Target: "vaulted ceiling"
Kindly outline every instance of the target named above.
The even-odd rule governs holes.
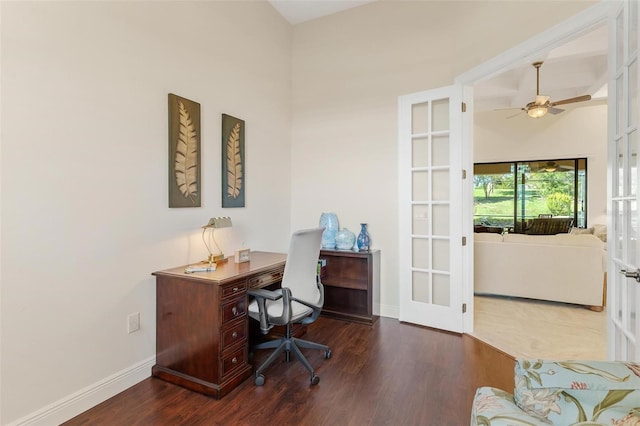
[[[548,96],[552,102],[587,94],[594,99],[607,98],[607,43],[608,37],[606,24],[544,54],[534,58],[523,58],[520,62],[512,64],[498,75],[477,83],[474,87],[475,111],[484,111],[502,109],[513,109],[505,112],[505,116],[514,114],[528,103],[535,100],[536,92],[536,70],[531,64],[536,61],[544,61],[540,71],[540,94]],[[314,0],[302,1],[280,0],[269,1],[279,13],[292,24],[297,24],[363,5],[376,0]],[[578,107],[588,104],[584,102],[559,107],[563,109]]]

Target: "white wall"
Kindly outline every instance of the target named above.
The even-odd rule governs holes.
[[[513,111],[496,111],[480,112],[475,114],[474,151],[474,162],[478,163],[489,162],[571,158],[586,157],[588,170],[587,183],[587,225],[606,224],[607,158],[607,106],[605,101],[592,101],[584,104],[563,107],[566,111],[555,116],[549,114],[541,119],[532,119],[524,114],[508,119],[504,118],[513,115]]]
[[[206,253],[198,232],[211,216],[231,215],[234,227],[219,234],[222,247],[227,254],[244,244],[254,249],[286,251],[290,228],[291,26],[265,2],[31,2],[1,2],[2,101],[1,212],[1,369],[1,424],[15,422],[131,367],[155,358],[155,283],[152,271],[201,260]],[[202,208],[168,209],[168,157],[167,94],[171,92],[201,103],[202,130]],[[221,113],[228,113],[246,121],[246,208],[222,210],[220,189]],[[141,331],[127,335],[127,313],[141,312]]]
[[[452,84],[455,77],[486,61],[595,3],[591,2],[481,1],[416,1],[377,1],[361,7],[296,26],[293,39],[293,91],[292,224],[294,228],[319,218],[322,211],[336,211],[341,225],[356,231],[360,222],[368,222],[373,248],[381,249],[381,314],[394,317],[398,315],[397,224],[398,219],[397,198],[397,100],[400,95]]]

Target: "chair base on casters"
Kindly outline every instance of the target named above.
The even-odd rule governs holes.
[[[261,349],[276,348],[262,364],[256,369],[255,376],[255,385],[262,386],[266,380],[262,373],[277,357],[283,353],[285,354],[285,361],[289,363],[291,352],[299,360],[310,373],[310,380],[312,385],[319,384],[320,378],[315,373],[313,368],[299,348],[319,349],[324,351],[325,359],[331,358],[331,349],[325,345],[297,338],[292,336],[290,325],[287,325],[286,336],[280,339],[265,342],[254,346],[254,349]]]

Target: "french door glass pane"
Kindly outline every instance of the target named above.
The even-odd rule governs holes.
[[[449,99],[443,99],[434,101],[433,100],[432,107],[432,118],[433,128],[431,129],[433,132],[448,131],[449,129]]]
[[[630,1],[629,4],[629,27],[628,48],[629,56],[633,56],[638,47],[637,43],[638,35],[638,10],[637,12],[638,5],[637,1]]]
[[[616,167],[617,171],[614,174],[614,179],[616,179],[617,186],[615,184],[617,191],[615,195],[619,197],[624,195],[625,191],[625,187],[624,162],[625,158],[624,154],[626,150],[625,151],[624,140],[620,137],[616,142]]]
[[[628,263],[634,265],[638,264],[637,253],[638,237],[638,229],[637,216],[638,218],[637,203],[634,199],[627,202],[628,208],[627,214],[628,222],[626,235],[627,239],[627,250],[628,252],[626,258]]]
[[[412,233],[415,235],[428,235],[428,206],[424,205],[412,205]]]
[[[627,116],[628,118],[627,122],[629,127],[636,126],[638,119],[638,92],[637,88],[638,86],[637,82],[638,76],[637,60],[631,63],[629,67],[629,103],[628,112]]]
[[[627,320],[629,325],[629,331],[635,335],[636,331],[636,321],[637,309],[635,305],[637,287],[637,283],[629,281],[632,283],[627,285],[628,291],[627,297],[628,305],[628,316]]]
[[[621,75],[616,78],[616,103],[617,105],[615,113],[615,131],[616,135],[620,135],[622,133],[623,119],[622,111],[623,111],[622,105],[623,101],[623,92],[624,86],[623,75]]]
[[[629,152],[628,156],[629,166],[629,195],[635,195],[637,191],[638,167],[638,132],[635,130],[630,133],[628,138],[629,142]]]
[[[429,250],[429,240],[424,238],[413,238],[412,243],[413,244],[412,251],[412,267],[422,269],[429,269],[429,260],[430,255]]]
[[[429,125],[428,102],[416,104],[412,105],[412,128],[411,133],[414,134],[427,133]]]
[[[413,171],[412,174],[412,201],[426,201],[429,199],[428,188],[428,171]]]
[[[435,236],[448,236],[450,232],[449,209],[449,205],[433,205],[432,216],[433,221],[432,225],[433,227],[432,234]]]
[[[427,303],[431,303],[431,300],[429,286],[429,273],[418,271],[412,271],[412,300],[419,302]]]
[[[434,136],[432,144],[432,159],[433,157],[432,166],[444,166],[449,164],[449,137],[445,135],[446,136]]]
[[[441,239],[433,239],[433,269],[441,271],[449,271],[450,264],[449,257],[449,240]]]
[[[622,296],[622,291],[619,291],[614,294],[616,294],[615,298],[616,298],[614,307],[615,306],[617,308],[614,313],[616,321],[621,322],[622,322],[623,315],[622,304],[623,297]],[[625,284],[624,282],[625,278],[623,278],[621,274],[619,277],[615,277],[615,280],[619,281],[623,281],[622,283],[618,284],[624,286]]]
[[[429,156],[428,137],[417,137],[412,139],[412,167],[426,167],[429,163]]]
[[[616,27],[615,31],[616,35],[616,48],[615,57],[616,69],[621,69],[624,59],[624,39],[623,41],[624,33],[624,14],[620,13],[616,18]]]
[[[448,170],[434,170],[432,173],[432,180],[433,184],[432,191],[432,199],[435,201],[445,201],[450,198],[449,189],[449,174]]]
[[[444,274],[439,274],[433,273],[433,303],[438,305],[445,306],[450,306],[449,294],[450,295],[449,287],[450,283],[449,276]]]

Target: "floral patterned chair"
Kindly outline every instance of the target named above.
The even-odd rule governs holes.
[[[471,418],[471,426],[519,425],[523,426],[554,425],[590,425],[640,426],[640,363],[604,361],[570,361],[516,360],[515,371],[515,386],[514,395],[499,389],[488,387],[478,388],[473,403]]]

